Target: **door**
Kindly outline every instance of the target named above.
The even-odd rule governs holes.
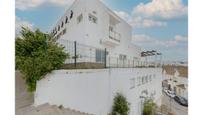
[[[96,62],[104,63],[105,59],[105,51],[98,49],[96,49],[96,57],[95,55],[96,59]]]

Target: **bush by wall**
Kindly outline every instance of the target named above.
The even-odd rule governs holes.
[[[28,91],[31,92],[35,91],[36,87],[36,81],[42,79],[45,75],[53,70],[58,69],[64,62],[68,55],[63,51],[64,47],[58,45],[52,37],[53,36],[44,33],[37,29],[37,30],[33,32],[27,28],[22,28],[21,34],[20,37],[17,37],[15,43],[15,61],[16,69],[20,71],[22,73],[27,85]]]
[[[143,111],[143,115],[155,115],[156,109],[156,104],[152,101],[154,100],[148,99],[146,101],[145,99]]]
[[[128,115],[129,109],[129,104],[126,99],[122,94],[118,93],[117,94],[114,99],[114,102],[112,110],[112,114],[115,115]]]

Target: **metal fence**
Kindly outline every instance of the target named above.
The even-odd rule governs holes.
[[[86,67],[91,66],[88,68],[106,68],[110,67],[115,68],[130,68],[141,67],[139,68],[146,67],[159,67],[162,65],[158,62],[152,62],[142,61],[134,59],[130,60],[131,59],[126,59],[124,58],[122,59],[118,57],[111,57],[106,50],[106,48],[102,49],[103,48],[98,48],[82,44],[75,42],[77,41],[72,41],[61,39],[60,38],[57,42],[60,44],[64,46],[64,48],[65,52],[69,54],[69,57],[65,62],[66,65],[70,65],[69,68],[73,68],[78,66],[82,66],[86,65]]]

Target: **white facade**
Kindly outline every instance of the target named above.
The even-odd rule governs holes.
[[[66,44],[63,40],[76,41],[78,42],[76,43],[80,43],[98,48],[104,49],[107,48],[109,58],[110,57],[118,57],[121,55],[125,55],[126,59],[130,59],[131,60],[136,59],[140,59],[141,48],[136,46],[131,43],[132,35],[132,28],[129,24],[119,17],[112,11],[104,5],[101,1],[97,0],[75,0],[75,1],[72,6],[71,6],[57,23],[52,30],[52,32],[61,44],[67,45]],[[58,32],[58,28],[59,26],[60,30]],[[86,51],[82,53],[88,53]],[[66,23],[67,18],[68,22]]]
[[[97,115],[106,115],[111,112],[114,97],[117,92],[123,94],[127,99],[130,104],[130,115],[141,115],[142,109],[142,104],[144,100],[144,97],[152,98],[156,102],[158,106],[161,104],[162,86],[162,68],[149,68],[120,68],[98,69],[74,70],[57,70],[48,75],[43,79],[37,82],[37,86],[35,94],[35,105],[47,103],[59,105],[73,109]],[[70,45],[68,45],[67,41],[75,41],[81,44],[91,46],[95,48],[104,49],[106,48],[108,52],[107,58],[112,57],[125,58],[129,66],[129,60],[141,60],[141,48],[131,44],[132,30],[131,26],[119,17],[98,0],[76,0],[73,4],[66,12],[53,28],[52,33],[59,43],[63,44],[65,47]],[[80,55],[95,54],[88,49],[80,52]],[[112,63],[114,60],[107,60],[107,63]],[[80,62],[84,61],[87,62],[87,59],[81,59]],[[68,48],[66,48],[66,51],[70,52]],[[130,63],[134,65],[134,61]],[[88,58],[88,62],[93,62],[89,60]]]
[[[122,93],[127,99],[130,104],[130,115],[141,115],[143,98],[141,98],[142,96],[147,97],[151,97],[159,106],[161,103],[162,87],[161,84],[162,81],[161,68],[127,68],[117,69],[119,68],[113,69],[97,69],[91,70],[93,69],[79,70],[59,70],[55,71],[48,75],[43,79],[37,82],[37,87],[35,95],[35,105],[38,105],[46,103],[54,104],[58,105],[62,105],[69,108],[98,115],[106,115],[111,112],[111,110],[113,103],[113,98],[117,92]]]

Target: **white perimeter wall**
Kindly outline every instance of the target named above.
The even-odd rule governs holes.
[[[37,87],[35,95],[35,105],[43,104],[47,102],[51,104],[62,105],[69,108],[98,115],[105,115],[111,111],[114,95],[118,92],[122,93],[127,99],[130,104],[131,111],[130,112],[131,115],[139,115],[141,111],[141,98],[139,98],[143,90],[147,90],[149,96],[151,93],[155,93],[154,98],[158,105],[160,105],[160,99],[162,92],[162,85],[161,83],[162,79],[161,68],[133,68],[135,69],[127,68],[122,68],[120,69],[105,69],[73,70],[57,70],[48,75],[43,79],[37,82]],[[138,80],[139,76],[141,78],[148,75],[156,75],[152,80],[140,85],[141,81]],[[131,80],[131,79],[135,78],[135,87],[132,89]]]

